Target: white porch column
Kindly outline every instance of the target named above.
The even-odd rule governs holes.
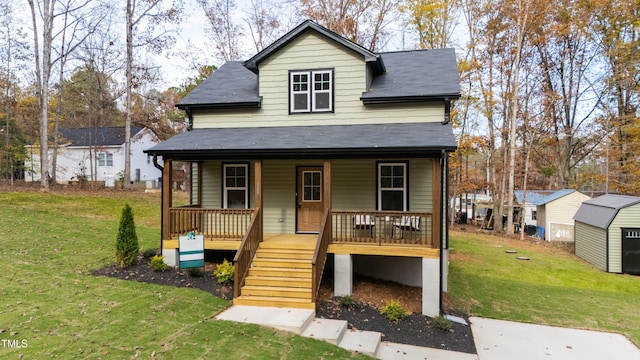
[[[449,250],[447,249],[443,249],[442,251],[441,249],[442,263],[442,279],[443,277],[442,285],[443,289],[441,290],[444,292],[448,292],[448,285],[449,263],[449,253],[448,255]]]
[[[440,315],[440,262],[438,258],[433,259],[429,258],[422,258],[422,313],[427,316],[434,317]]]
[[[162,249],[162,256],[164,256],[164,263],[171,267],[175,267],[179,265],[178,264],[179,253],[177,249]]]
[[[352,295],[353,271],[353,261],[351,255],[342,255],[334,254],[334,296],[341,296]]]

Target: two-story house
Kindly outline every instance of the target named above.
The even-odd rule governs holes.
[[[457,147],[449,120],[452,100],[460,98],[456,58],[453,50],[423,50],[381,53],[372,52],[308,20],[245,62],[228,61],[176,105],[188,113],[188,130],[146,151],[164,160],[162,216],[162,249],[166,260],[174,265],[179,254],[178,237],[191,230],[204,235],[205,249],[236,250],[234,304],[313,308],[325,266],[333,271],[335,296],[351,294],[354,272],[423,287],[423,313],[432,316],[439,315],[448,270],[446,204],[448,156]],[[192,162],[192,204],[174,208],[170,186],[172,161]]]

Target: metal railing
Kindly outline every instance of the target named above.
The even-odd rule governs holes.
[[[433,217],[431,213],[423,212],[383,211],[331,211],[332,225],[332,243],[341,244],[386,245],[416,245],[428,247],[438,247],[438,242],[433,240],[432,234],[433,228]]]
[[[262,242],[262,237],[261,209],[257,208],[253,214],[249,227],[243,238],[234,258],[234,299],[240,296],[242,287],[248,274],[251,263],[259,246],[260,242]]]

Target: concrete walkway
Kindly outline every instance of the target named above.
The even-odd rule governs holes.
[[[564,328],[473,317],[470,321],[478,355],[480,360],[509,360],[513,359],[526,360],[536,360],[540,359],[551,360],[596,360],[605,359],[628,360],[640,360],[640,350],[628,339],[624,335],[602,332]]]
[[[256,324],[293,332],[300,335],[326,341],[351,351],[355,351],[385,360],[408,359],[471,360],[540,360],[596,360],[605,359],[628,360],[640,360],[640,350],[624,336],[610,333],[554,327],[472,317],[470,322],[478,355],[381,341],[381,334],[376,332],[351,330],[347,328],[347,321],[315,318],[315,310],[248,306],[235,305],[218,315],[215,319]]]

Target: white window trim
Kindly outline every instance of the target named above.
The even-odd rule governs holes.
[[[289,83],[290,113],[303,113],[326,112],[332,112],[334,104],[333,103],[334,94],[333,81],[333,70],[327,69],[323,69],[325,70],[291,71],[289,75]],[[329,74],[329,90],[315,90],[315,74]],[[308,82],[307,83],[307,91],[293,91],[294,81],[294,75],[307,75]],[[327,108],[318,109],[316,105],[316,93],[329,93],[329,107]],[[297,94],[305,94],[307,98],[307,107],[304,109],[295,109],[295,100],[293,96]]]
[[[102,152],[98,152],[96,155],[97,161],[97,165],[100,167],[112,167],[113,165],[113,155],[112,153]],[[111,164],[109,164],[109,156],[111,159]],[[103,164],[100,163],[103,162]]]
[[[398,191],[402,191],[403,197],[403,211],[407,211],[407,181],[408,183],[407,174],[407,163],[401,162],[395,163],[378,163],[377,175],[378,199],[377,209],[380,210],[382,209],[382,195],[383,191]],[[397,188],[383,188],[381,178],[382,174],[381,170],[383,166],[402,166],[403,170],[403,185],[402,190],[398,190]]]
[[[228,190],[245,190],[245,209],[248,209],[249,203],[249,179],[248,164],[223,164],[223,175],[222,173],[223,180],[223,208],[228,208]],[[245,167],[245,187],[227,187],[226,182],[226,173],[229,167]]]

